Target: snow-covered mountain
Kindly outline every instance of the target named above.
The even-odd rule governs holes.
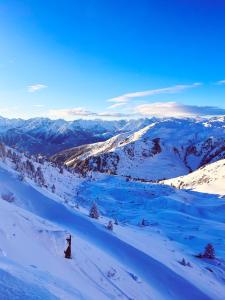
[[[194,172],[185,176],[182,176],[168,180],[164,181],[164,183],[174,186],[181,189],[187,189],[202,192],[214,194],[219,194],[225,196],[225,159],[221,159],[221,160],[204,166],[200,168]]]
[[[0,118],[0,141],[10,146],[16,147],[20,150],[34,154],[41,153],[48,156],[68,148],[94,142],[103,141],[119,133],[130,131],[134,129],[139,129],[147,125],[153,121],[146,119],[124,121],[126,120],[116,121],[90,120],[77,120],[69,122],[62,120],[52,120],[45,118],[36,118],[27,120],[17,119],[10,119]]]
[[[95,171],[112,174],[147,180],[155,180],[171,178],[187,174],[192,171],[204,165],[218,160],[225,157],[225,125],[224,118],[213,118],[209,120],[181,119],[166,119],[156,120],[149,125],[135,132],[123,133],[115,136],[104,142],[85,145],[66,150],[53,156],[52,160],[59,163],[63,163],[79,172]]]
[[[179,190],[166,185],[135,182],[122,177],[95,173],[85,178],[54,166],[50,163],[36,157],[28,157],[12,149],[1,147],[0,157],[0,300],[7,300],[96,300],[123,299],[184,300],[188,299],[209,300],[224,300],[225,263],[224,216],[225,200],[217,196]],[[204,250],[205,245],[210,242],[215,246],[216,259],[197,258],[193,256]],[[65,240],[68,234],[72,234],[72,259],[68,260],[64,258]],[[94,200],[97,204],[101,216],[97,221],[88,217],[88,211]],[[114,227],[112,232],[104,228],[108,221],[116,218],[118,222]],[[43,174],[44,181],[37,180]],[[54,182],[55,187],[54,191],[50,188]]]

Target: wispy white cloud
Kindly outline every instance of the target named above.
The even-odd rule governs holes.
[[[149,117],[153,116],[160,117],[185,117],[204,116],[208,116],[225,115],[225,109],[217,107],[209,106],[205,106],[189,105],[173,102],[158,102],[160,103],[156,103],[146,104],[140,105],[135,108],[135,112],[143,116]]]
[[[27,88],[28,92],[35,92],[42,89],[46,88],[49,86],[42,84],[32,84],[34,85],[29,85]]]
[[[212,106],[204,106],[190,105],[174,102],[157,102],[155,103],[148,103],[135,106],[132,111],[122,112],[112,112],[108,110],[100,112],[91,111],[81,107],[74,108],[56,109],[49,110],[46,114],[46,116],[55,119],[61,119],[72,120],[80,118],[87,119],[105,118],[114,119],[118,118],[119,119],[131,118],[150,117],[188,117],[204,116],[207,117],[214,116],[225,115],[225,108],[216,107]]]
[[[125,105],[127,103],[123,102],[117,102],[119,103],[115,103],[109,106],[108,109],[112,109],[120,107]]]
[[[77,107],[79,108],[59,109],[49,110],[49,112],[47,114],[48,117],[55,119],[60,119],[60,118],[68,120],[72,120],[78,118],[124,118],[130,116],[130,114],[115,112],[116,113],[108,112],[103,112],[97,113],[99,112],[93,112],[85,109],[85,108]]]
[[[177,85],[169,87],[157,89],[153,89],[144,91],[128,93],[122,95],[114,98],[108,99],[107,101],[122,105],[127,103],[134,98],[138,98],[142,97],[151,96],[162,94],[171,94],[178,93],[187,89],[193,88],[197,87],[201,85],[201,83],[192,83],[194,84],[184,85]],[[113,105],[112,104],[111,108],[117,107]]]
[[[59,109],[50,110],[48,113],[50,117],[55,118],[69,118],[79,116],[83,117],[88,116],[92,116],[96,114],[92,112],[80,107],[77,108]]]
[[[218,85],[225,85],[225,78],[224,80],[220,80],[215,83]]]

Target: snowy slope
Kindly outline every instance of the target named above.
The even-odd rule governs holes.
[[[217,197],[177,190],[164,185],[133,182],[117,176],[97,174],[82,180],[70,173],[62,174],[51,165],[42,165],[46,181],[55,179],[56,191],[60,191],[70,176],[74,176],[73,181],[76,188],[74,191],[66,185],[63,194],[52,193],[45,187],[41,187],[31,178],[25,177],[24,181],[19,180],[18,175],[9,159],[5,159],[0,166],[0,213],[0,286],[2,300],[27,299],[154,299],[223,299],[225,274],[224,216],[225,200]],[[198,260],[193,255],[200,252],[210,240],[216,248],[217,261]],[[73,259],[68,261],[63,258],[64,242],[68,231],[73,237]],[[90,205],[95,200],[103,216],[95,222],[87,216]],[[117,218],[120,225],[114,225],[114,231],[110,232],[104,228],[110,218]],[[150,226],[136,226],[144,217]],[[180,265],[182,258],[190,262],[191,267]],[[69,204],[72,202],[80,203],[80,210]],[[12,193],[13,197],[4,197]],[[69,201],[64,200],[66,194]]]
[[[178,274],[180,269],[184,277],[184,272],[177,262],[177,271],[173,270],[139,249],[111,234],[101,226],[92,222],[85,217],[46,197],[27,185],[18,181],[6,171],[0,171],[1,189],[12,187],[16,198],[15,204],[1,202],[1,252],[3,256],[0,261],[1,271],[5,272],[12,277],[12,285],[10,280],[6,295],[4,299],[13,299],[15,291],[15,281],[19,279],[23,284],[23,294],[29,295],[27,299],[41,299],[45,294],[44,299],[55,299],[52,295],[61,299],[184,299],[190,298],[195,299],[222,299],[223,288],[209,273],[204,276],[203,282],[198,283],[198,287],[188,280]],[[74,250],[72,261],[66,261],[62,256],[63,242],[66,235],[64,230],[69,230],[73,235]],[[205,280],[212,281],[214,288],[208,297],[201,289]],[[202,280],[198,272],[203,273],[196,265],[193,272],[196,277]],[[13,206],[23,206],[26,210]],[[29,292],[28,287],[32,288],[32,293]],[[2,286],[5,282],[0,280]],[[19,288],[18,294],[22,293]],[[58,225],[53,225],[50,221]],[[31,213],[27,212],[27,208]]]
[[[82,146],[67,150],[53,156],[52,160],[59,163],[63,163],[79,172],[96,171],[132,177],[147,180],[155,180],[171,178],[187,174],[192,171],[207,163],[215,161],[225,156],[225,143],[224,136],[225,130],[220,123],[215,126],[211,126],[212,123],[187,119],[165,119],[153,123],[133,133],[126,133],[118,135],[104,142]]]
[[[206,193],[215,194],[225,195],[225,158],[218,161],[204,166],[192,173],[187,175],[172,179],[164,181],[165,184],[174,185],[172,186],[178,187],[182,189],[188,189]]]
[[[117,297],[124,299],[138,298],[149,299],[148,297],[152,292],[150,287],[143,282],[139,283],[132,279],[128,272],[122,265],[109,255],[93,244],[80,237],[77,233],[73,235],[73,243],[74,247],[72,260],[68,261],[63,258],[64,242],[67,235],[65,229],[68,227],[63,224],[57,226],[50,223],[44,218],[39,218],[34,215],[11,204],[1,201],[1,219],[0,224],[1,228],[0,241],[1,248],[0,265],[0,273],[4,271],[12,278],[5,283],[4,278],[0,277],[1,300],[28,299],[63,299],[68,300],[73,299],[113,299]],[[43,214],[50,209],[52,214],[55,214],[54,218],[54,222],[61,221],[59,211],[62,210],[62,216],[64,211],[64,207],[55,205],[51,201],[46,203],[45,207],[38,211],[38,214]],[[19,191],[19,196],[22,197],[24,191]],[[33,196],[32,189],[29,189],[30,196]],[[67,216],[73,216],[68,211]],[[43,199],[39,193],[39,200]],[[38,195],[37,194],[34,189],[34,195]],[[20,282],[25,286],[21,287]]]

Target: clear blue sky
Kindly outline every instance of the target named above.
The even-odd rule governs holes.
[[[217,106],[225,109],[225,62],[225,0],[220,0],[119,0],[81,0],[77,1],[41,0],[34,1],[16,0],[0,1],[0,115],[12,117],[55,116],[68,118],[97,116],[101,114],[119,113],[128,114],[145,109],[145,105],[157,103],[177,102],[184,105]],[[148,91],[145,95],[132,93]],[[130,96],[118,97],[131,92]]]

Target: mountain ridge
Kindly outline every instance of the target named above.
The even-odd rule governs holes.
[[[66,150],[53,156],[51,160],[58,163],[62,163],[79,172],[84,172],[95,171],[120,175],[147,180],[161,180],[188,174],[202,166],[211,162],[216,161],[225,157],[225,141],[224,137],[225,129],[224,120],[218,123],[214,119],[207,121],[195,121],[191,119],[167,119],[155,122],[135,132],[129,132],[117,135],[103,142],[84,145]]]

